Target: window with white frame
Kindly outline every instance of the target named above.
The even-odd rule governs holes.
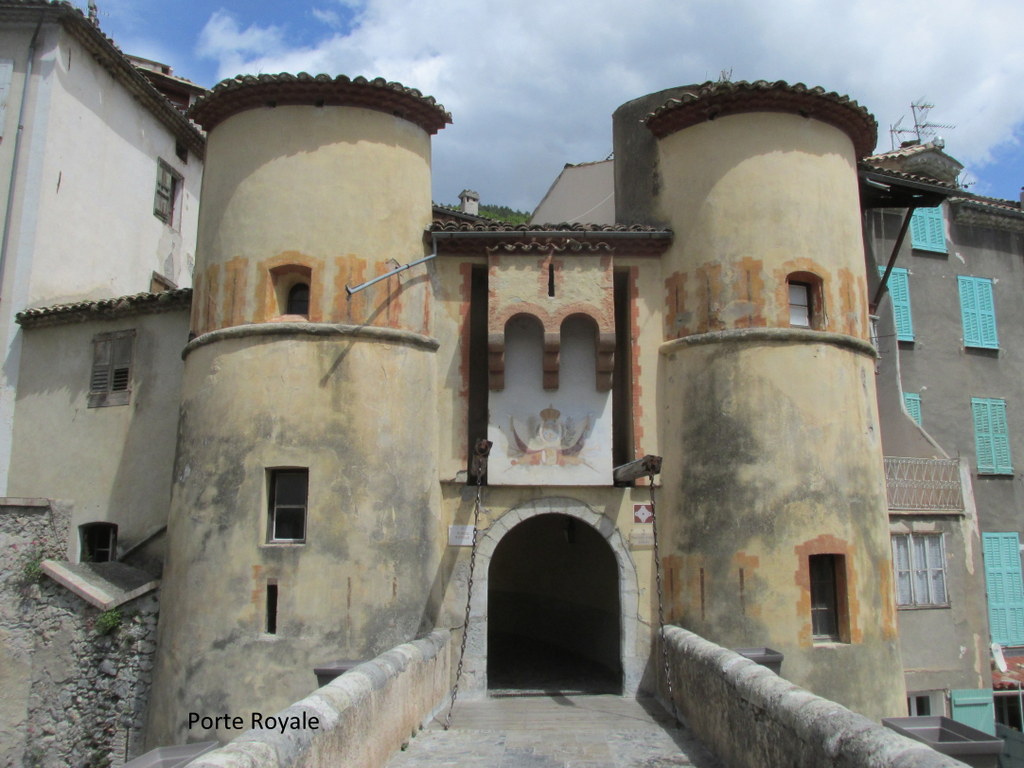
[[[943,537],[942,533],[916,534],[893,534],[892,543],[896,585],[897,606],[903,607],[944,606],[949,604],[946,586],[945,559]]]
[[[268,542],[273,543],[303,543],[306,537],[306,519],[308,492],[308,469],[271,469],[269,473],[269,501]]]

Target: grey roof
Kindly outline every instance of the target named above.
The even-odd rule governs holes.
[[[24,328],[33,328],[103,319],[116,319],[121,317],[186,310],[191,306],[192,288],[183,288],[156,293],[146,292],[125,296],[99,300],[86,300],[37,308],[30,308],[16,314],[16,321]]]

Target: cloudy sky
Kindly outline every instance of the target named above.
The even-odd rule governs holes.
[[[879,121],[879,151],[891,148],[889,126],[902,119],[902,127],[913,128],[912,102],[932,104],[929,121],[956,126],[936,130],[946,141],[946,150],[966,166],[965,179],[976,193],[1017,200],[1024,178],[1024,2],[1020,0],[854,0],[336,0],[98,0],[101,28],[127,52],[169,63],[177,73],[207,87],[240,73],[305,72],[386,77],[433,96],[453,114],[454,123],[434,137],[434,199],[454,204],[461,189],[476,189],[484,201],[532,211],[564,164],[604,159],[611,151],[611,112],[624,101],[667,87],[718,79],[724,72],[734,80],[781,80],[817,85],[849,95],[868,108]]]

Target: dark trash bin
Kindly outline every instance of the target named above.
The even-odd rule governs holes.
[[[1003,745],[1002,740],[984,732],[944,716],[906,717],[883,718],[882,724],[898,733],[926,744],[941,753],[949,756],[975,768],[997,768],[999,756]]]
[[[343,659],[328,662],[313,669],[317,679],[317,687],[323,687],[339,676],[364,662],[359,660]]]
[[[755,647],[753,648],[736,648],[735,652],[759,664],[768,668],[777,674],[780,674],[781,666],[785,656],[780,652],[767,647]]]

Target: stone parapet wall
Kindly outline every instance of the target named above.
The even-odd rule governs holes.
[[[450,632],[437,630],[421,639],[401,645],[353,669],[274,716],[277,722],[306,723],[306,727],[288,728],[281,730],[251,729],[219,750],[212,751],[189,763],[187,768],[311,768],[329,765],[345,766],[349,768],[376,768],[385,765],[390,756],[409,741],[446,700],[450,684]]]
[[[836,703],[810,693],[751,660],[674,625],[665,629],[675,704],[678,712],[695,734],[726,765],[737,768],[961,768],[964,764],[892,731]]]

